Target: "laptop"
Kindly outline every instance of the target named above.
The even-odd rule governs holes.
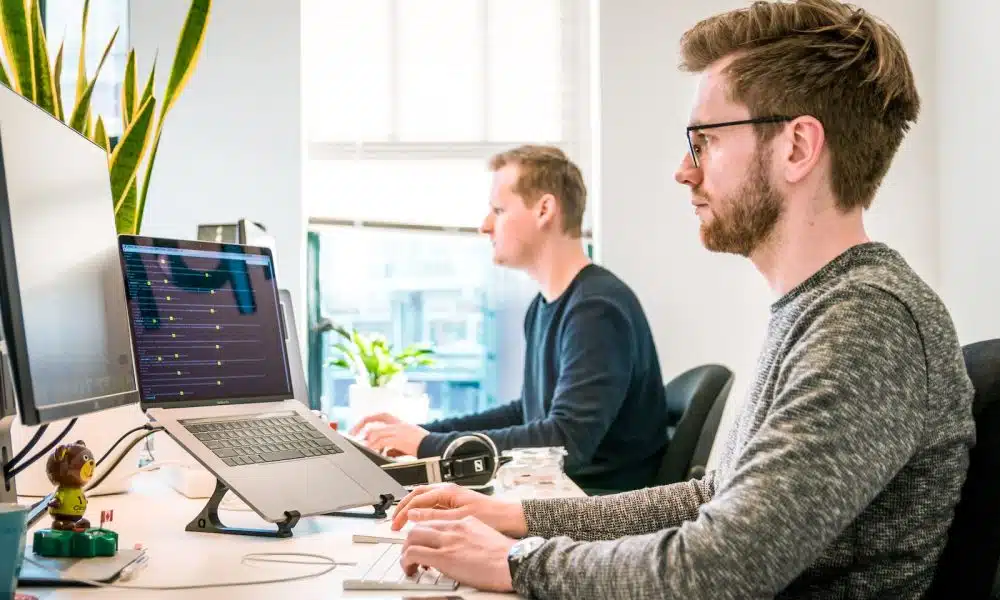
[[[289,356],[293,391],[294,397],[308,404],[309,393],[306,375],[300,349],[290,293],[285,289],[279,289],[279,301],[281,305],[283,318],[286,325],[286,342],[287,352]],[[394,459],[377,452],[368,447],[352,436],[342,434],[355,448],[375,464],[380,466],[399,462]]]
[[[301,376],[301,357],[289,355],[287,341],[294,327],[287,295],[283,314],[271,251],[267,247],[124,235],[119,240],[142,408],[149,417],[262,518],[275,524],[286,520],[285,511],[297,511],[301,517],[381,504],[383,494],[400,500],[407,491],[342,436],[322,423],[307,407],[308,399],[293,388],[293,375]]]

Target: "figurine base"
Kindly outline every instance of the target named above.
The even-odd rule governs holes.
[[[114,556],[118,550],[118,534],[111,530],[96,528],[81,531],[72,531],[48,529],[35,531],[32,545],[34,553],[40,556],[49,557],[79,558],[108,557]]]

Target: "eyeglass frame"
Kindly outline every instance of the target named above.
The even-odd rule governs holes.
[[[700,168],[699,160],[694,150],[694,145],[690,133],[693,131],[749,124],[755,124],[778,123],[792,121],[797,117],[779,115],[760,117],[748,119],[724,122],[692,125],[687,126],[685,132],[689,148],[689,154],[695,168]]]

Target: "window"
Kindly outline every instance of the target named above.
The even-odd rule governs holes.
[[[92,96],[91,105],[94,118],[102,116],[109,137],[115,138],[122,135],[121,93],[129,47],[128,40],[128,0],[102,0],[89,3],[85,58],[87,77],[92,78],[105,48],[117,27],[118,34],[98,77]],[[83,0],[43,0],[43,19],[52,60],[63,42],[63,64],[60,80],[64,114],[70,114],[75,105],[83,10]]]
[[[304,201],[310,224],[310,275],[309,316],[313,323],[324,317],[370,332],[381,332],[397,345],[428,341],[436,346],[437,367],[412,373],[409,379],[423,381],[432,399],[432,416],[446,416],[478,410],[518,396],[523,358],[523,313],[537,289],[525,276],[492,265],[490,244],[475,232],[486,213],[491,176],[485,165],[490,155],[522,143],[550,143],[562,148],[587,171],[586,30],[586,0],[303,0],[303,102],[307,155],[304,174]],[[325,365],[332,340],[313,334],[309,344],[311,402],[338,421],[345,417],[350,374]]]

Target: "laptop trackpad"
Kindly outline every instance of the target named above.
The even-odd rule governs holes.
[[[234,485],[252,506],[259,510],[268,518],[280,521],[285,510],[295,510],[304,516],[326,513],[350,507],[360,507],[369,506],[377,500],[377,496],[367,492],[338,466],[334,457],[324,457],[234,468],[231,475]]]
[[[309,471],[307,475],[307,493],[323,506],[317,510],[337,510],[343,508],[370,505],[373,501],[373,494],[367,491],[344,471],[337,463],[336,456],[327,456],[320,460],[307,461]]]

